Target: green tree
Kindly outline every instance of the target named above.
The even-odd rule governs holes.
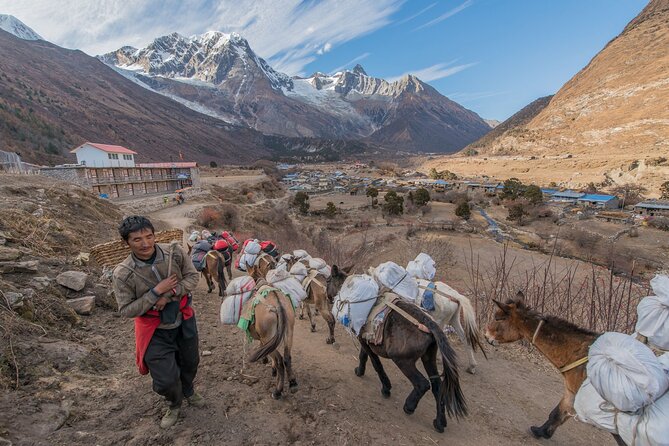
[[[418,189],[417,189],[413,197],[414,197],[414,203],[418,206],[424,206],[431,200],[430,195],[426,188],[420,188]]]
[[[390,215],[400,215],[403,213],[404,209],[403,205],[404,201],[403,197],[398,195],[395,191],[387,192],[384,198],[385,202],[383,206],[383,210]]]
[[[464,201],[457,205],[455,212],[455,215],[465,220],[469,220],[471,216],[471,210],[469,204],[465,201]]]
[[[528,185],[524,192],[524,195],[528,200],[531,204],[535,205],[539,204],[543,202],[543,194],[541,190],[538,186],[534,185]]]
[[[379,193],[378,189],[374,187],[368,187],[366,192],[366,196],[370,197],[372,201],[372,205],[374,205],[374,202]]]
[[[501,198],[506,199],[515,199],[519,197],[523,193],[524,187],[522,183],[516,178],[511,178],[504,181],[503,185],[503,189],[500,195]]]
[[[434,180],[440,179],[441,178],[439,172],[435,169],[437,168],[432,168],[429,172],[429,177]]]
[[[310,206],[309,201],[309,197],[307,193],[301,191],[296,193],[293,202],[293,206],[297,208],[301,214],[307,214]]]
[[[661,199],[669,199],[669,181],[665,181],[660,187]]]
[[[334,203],[329,201],[326,205],[325,214],[328,218],[332,218],[336,215],[337,211],[337,209]]]
[[[523,221],[523,217],[528,214],[527,213],[522,203],[515,203],[508,208],[508,216],[506,220],[515,221],[522,225]]]

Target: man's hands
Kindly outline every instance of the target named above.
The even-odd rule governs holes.
[[[175,288],[178,283],[178,280],[176,274],[174,274],[169,277],[163,280],[157,284],[154,288],[155,293],[159,295],[165,294],[167,292]]]
[[[154,306],[154,309],[158,311],[162,311],[165,306],[168,302],[168,299],[164,297],[162,297],[158,299]]]

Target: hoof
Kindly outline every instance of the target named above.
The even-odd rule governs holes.
[[[409,415],[411,415],[415,412],[415,408],[410,408],[405,404],[403,407],[404,412]]]
[[[271,395],[274,400],[280,400],[281,398],[281,392],[274,390]]]
[[[209,289],[208,292],[208,294],[211,294],[213,290],[211,289]]]
[[[440,433],[443,433],[444,431],[444,426],[437,422],[436,418],[434,421],[433,419],[433,426],[436,431]]]
[[[316,332],[316,327],[317,326],[313,325],[311,327],[311,332]]]
[[[304,320],[304,315],[300,314],[299,317],[300,320]]]
[[[530,431],[535,438],[543,438],[550,439],[552,435],[540,427],[534,426],[530,426]]]
[[[354,371],[356,376],[360,377],[364,376],[364,370],[359,367],[356,367]]]
[[[476,366],[471,366],[466,369],[467,373],[474,375],[476,374]]]
[[[296,380],[297,379],[294,379],[289,381],[289,388],[291,392],[291,393],[295,393],[298,389],[298,384]]]
[[[326,340],[326,344],[334,344],[335,342],[335,341],[334,337],[330,338],[327,338]]]
[[[387,399],[388,398],[391,396],[391,389],[387,388],[382,388],[381,391],[383,397]],[[406,408],[405,411],[406,413]]]

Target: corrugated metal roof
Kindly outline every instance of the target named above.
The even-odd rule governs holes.
[[[70,153],[74,153],[85,145],[89,145],[93,147],[108,153],[134,154],[138,153],[122,146],[86,142],[80,146],[70,151]]]
[[[578,199],[580,200],[578,201],[597,201],[606,202],[618,198],[615,196],[600,194],[587,194]]]
[[[580,198],[585,195],[584,193],[572,191],[570,190],[566,190],[564,191],[560,191],[553,194],[553,197],[560,198]]]
[[[669,202],[665,201],[646,201],[635,204],[635,208],[636,207],[648,209],[660,209],[669,210]]]
[[[136,163],[134,167],[145,168],[190,168],[197,167],[197,162],[162,162],[160,163]]]

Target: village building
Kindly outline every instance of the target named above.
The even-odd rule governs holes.
[[[562,191],[557,191],[551,195],[550,201],[564,203],[572,204],[576,204],[579,198],[580,198],[586,195],[583,193],[570,190],[566,190]]]
[[[636,214],[650,216],[669,216],[669,201],[653,200],[647,200],[642,202],[638,203],[634,206],[634,211]]]
[[[150,194],[171,193],[190,187],[199,187],[199,170],[196,162],[135,163],[134,156],[136,152],[121,146],[117,146],[93,143],[86,143],[70,151],[77,155],[78,165],[65,165],[40,169],[40,174],[75,183],[87,188],[98,195],[105,198],[119,198]]]
[[[619,201],[616,196],[600,194],[586,194],[581,197],[577,199],[577,203],[589,207],[593,207],[601,209],[617,209],[619,206]]]

